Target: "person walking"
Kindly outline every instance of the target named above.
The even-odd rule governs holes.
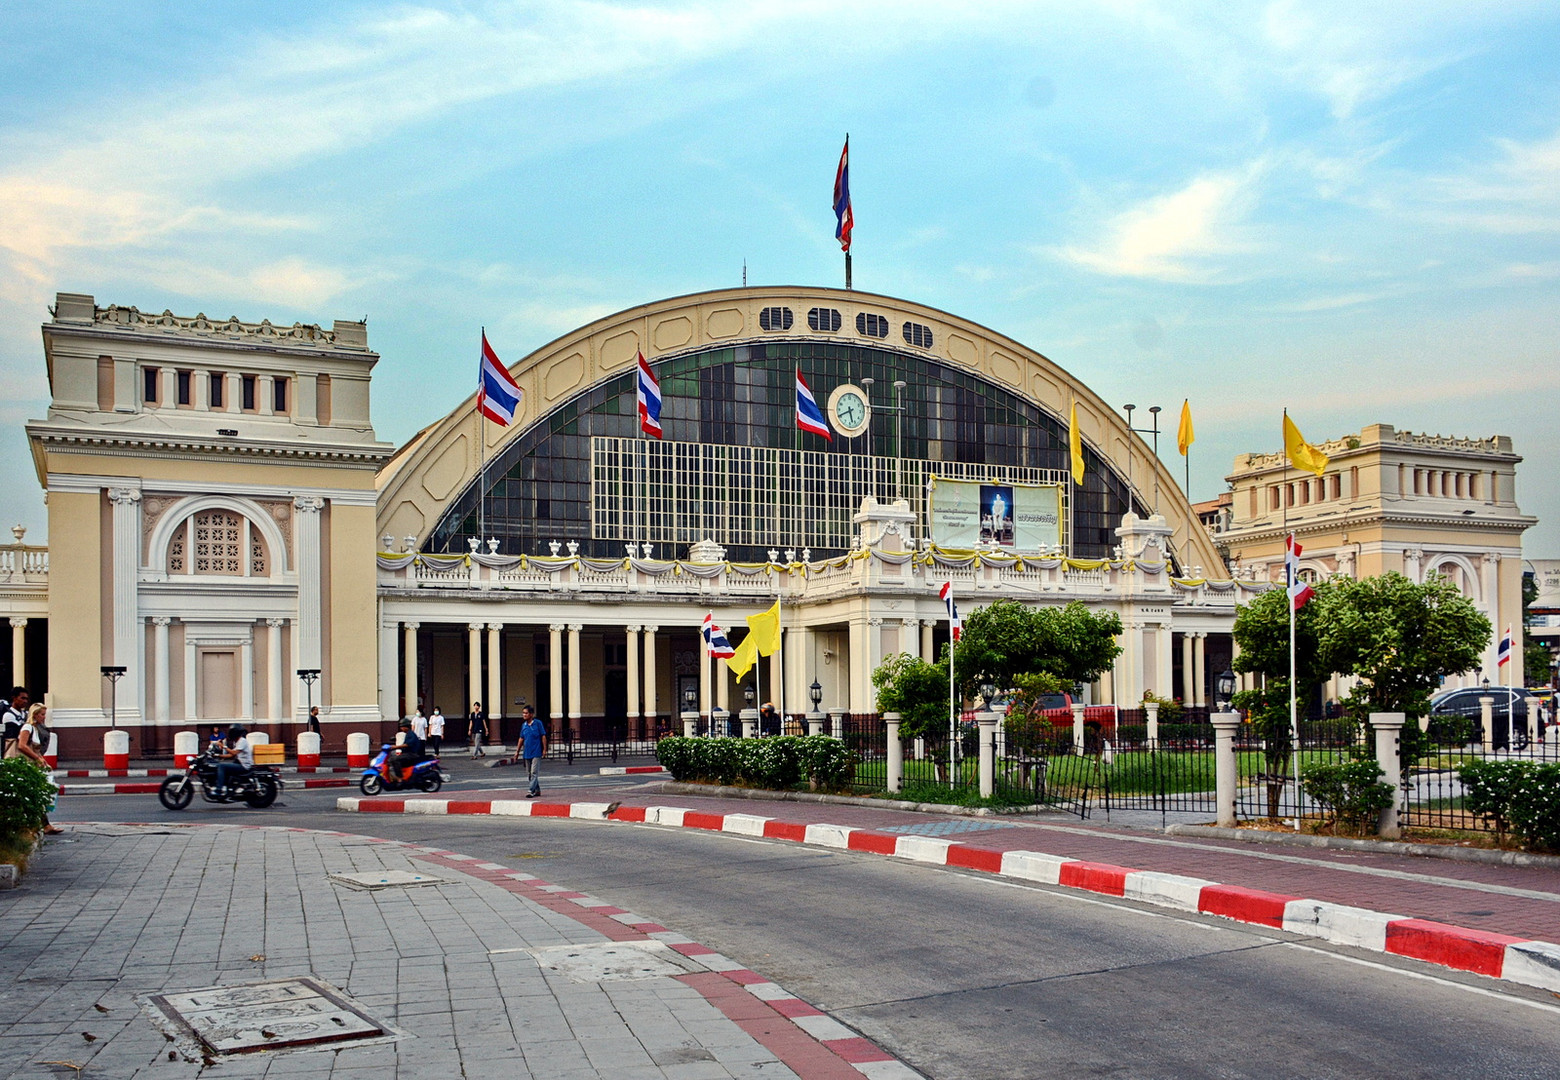
[[[539,780],[542,759],[546,752],[546,728],[536,716],[530,705],[522,708],[520,737],[511,764],[524,759],[528,773],[528,798],[538,797],[541,793]]]
[[[13,747],[27,716],[30,702],[30,695],[26,688],[18,685],[12,688],[9,698],[9,703],[3,712],[3,716],[0,720],[3,724],[3,735],[0,735],[0,756],[14,756]]]
[[[413,732],[417,735],[420,741],[426,742],[428,731],[428,719],[423,715],[419,706],[414,711],[410,719]]]
[[[48,730],[45,725],[46,708],[43,703],[31,705],[24,722],[20,727],[13,751],[7,756],[15,756],[24,758],[48,775],[52,773],[44,755],[48,742]],[[60,834],[63,830],[51,824],[46,814],[42,820],[44,833],[52,835]],[[48,809],[54,808],[52,798]]]
[[[320,734],[319,706],[311,706],[308,717],[307,726],[308,731],[317,735]]]
[[[427,722],[427,740],[432,756],[438,757],[442,747],[442,739],[445,731],[446,721],[440,709],[436,705]]]
[[[468,734],[471,744],[471,758],[479,758],[487,756],[482,746],[487,735],[487,726],[486,717],[480,701],[474,701],[467,718],[468,724]]]

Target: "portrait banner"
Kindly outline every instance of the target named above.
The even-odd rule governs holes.
[[[1016,552],[1044,552],[1063,544],[1062,486],[961,481],[932,477],[929,483],[928,512],[928,533],[936,546],[947,549],[1000,548]]]

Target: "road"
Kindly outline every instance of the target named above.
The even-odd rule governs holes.
[[[862,1032],[934,1080],[994,1080],[1048,1076],[1154,1077],[1527,1078],[1560,1076],[1560,1003],[1553,995],[1208,917],[1170,913],[1125,901],[865,855],[693,830],[553,819],[403,816],[350,817],[332,812],[339,789],[287,792],[284,805],[258,812],[239,806],[166,813],[152,796],[66,797],[55,820],[258,823],[339,829],[426,843],[508,864],[590,893],[685,933],[756,970]],[[623,777],[559,776],[556,768],[545,783],[550,796],[623,785]]]

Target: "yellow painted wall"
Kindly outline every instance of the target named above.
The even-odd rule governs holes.
[[[49,594],[49,693],[51,706],[58,708],[100,708],[102,695],[100,627],[105,624],[101,594],[102,528],[99,494],[54,492],[48,499],[49,533],[51,538]]]
[[[323,551],[330,564],[329,593],[324,602],[328,612],[328,650],[331,674],[330,699],[331,705],[371,705],[377,701],[376,569],[372,554],[375,550],[373,531],[375,523],[374,508],[331,505],[328,545]],[[450,706],[440,701],[449,716]]]

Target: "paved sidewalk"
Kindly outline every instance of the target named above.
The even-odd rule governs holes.
[[[0,1076],[149,1078],[201,1076],[374,1080],[394,1078],[700,1080],[726,1078],[914,1078],[914,1072],[776,985],[676,933],[567,888],[460,854],[342,833],[238,826],[145,826],[80,824],[39,853],[21,887],[0,897]],[[327,1003],[336,989],[351,997],[302,1021],[264,1012],[203,1029],[211,1040],[225,1033],[262,1042],[317,1028],[332,1033],[374,1022],[386,1032],[377,1042],[214,1056],[185,1029],[153,1025],[146,997],[212,988],[304,977],[316,979]],[[368,873],[376,881],[396,871],[441,881],[361,891],[331,879],[331,874]],[[280,990],[250,990],[250,1009],[275,1010]]]

